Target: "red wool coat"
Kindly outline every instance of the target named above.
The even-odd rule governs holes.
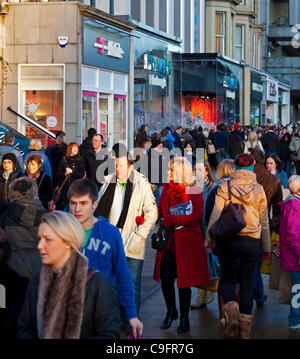
[[[167,194],[168,183],[163,187],[159,207],[159,218],[166,218],[167,214],[167,221],[173,226],[184,226],[183,228],[170,230],[169,240],[175,236],[176,259],[177,271],[177,287],[180,288],[197,287],[206,284],[210,282],[206,254],[202,233],[200,225],[203,214],[203,200],[202,193],[194,194],[186,194],[185,202],[191,200],[193,208],[191,215],[179,215],[181,216],[170,215]],[[163,256],[166,250],[162,251],[157,251],[156,256],[153,278],[158,282],[160,281],[160,267]]]

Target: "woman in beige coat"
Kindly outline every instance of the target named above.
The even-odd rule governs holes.
[[[234,203],[243,204],[245,209],[244,216],[246,224],[245,228],[233,238],[227,238],[222,241],[216,241],[215,247],[221,266],[221,276],[220,281],[221,291],[224,302],[223,310],[226,328],[224,334],[226,338],[234,337],[238,333],[240,338],[249,338],[251,328],[253,320],[252,312],[253,300],[253,273],[258,259],[260,247],[260,240],[262,240],[263,257],[265,258],[270,251],[270,238],[268,217],[267,202],[263,187],[257,183],[256,176],[253,172],[254,163],[254,159],[251,155],[245,154],[240,154],[235,161],[237,171],[230,175],[229,181],[229,186],[231,193],[231,201]],[[207,241],[210,241],[209,231],[212,226],[219,218],[224,208],[229,202],[229,197],[227,180],[225,178],[219,186],[215,201],[215,205],[210,220],[207,231]],[[240,303],[238,304],[235,291],[235,286],[238,277],[240,284]]]

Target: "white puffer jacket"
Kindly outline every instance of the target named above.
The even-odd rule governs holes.
[[[145,252],[145,242],[158,217],[158,212],[154,196],[152,192],[150,184],[148,180],[145,176],[134,170],[134,179],[132,195],[129,206],[126,220],[123,229],[121,230],[121,234],[126,256],[130,258],[144,260]],[[98,199],[100,200],[107,188],[114,174],[112,174],[105,177],[105,181],[100,190]],[[136,221],[136,217],[141,215],[144,214],[144,224],[137,226]]]

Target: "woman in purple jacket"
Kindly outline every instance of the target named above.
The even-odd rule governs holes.
[[[292,281],[292,288],[290,296],[290,312],[288,318],[290,329],[300,329],[300,249],[300,226],[299,222],[300,214],[300,176],[294,175],[290,177],[288,183],[291,194],[285,201],[280,203],[281,210],[280,231],[280,255],[281,267],[285,270],[291,271]]]

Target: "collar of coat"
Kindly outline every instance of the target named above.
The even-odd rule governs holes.
[[[83,311],[88,268],[88,259],[75,252],[67,261],[61,269],[55,274],[49,265],[43,265],[40,275],[40,279],[38,291],[37,314],[37,319],[38,335],[40,339],[79,339],[80,335],[83,316]]]

